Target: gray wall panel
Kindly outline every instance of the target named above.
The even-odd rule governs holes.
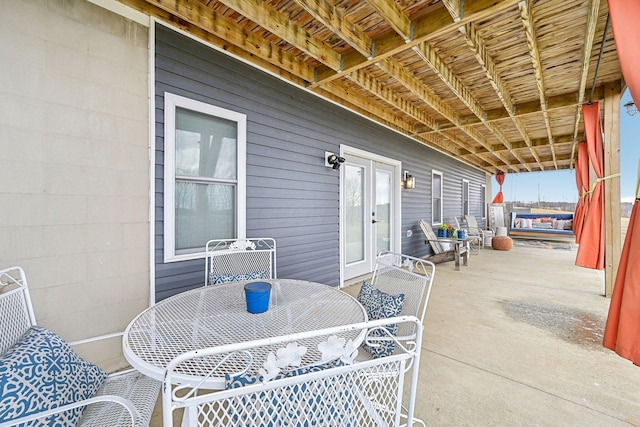
[[[338,152],[343,144],[402,161],[403,167],[416,177],[417,185],[415,190],[402,190],[402,252],[418,256],[428,255],[430,248],[424,244],[418,221],[423,218],[431,222],[431,169],[436,168],[444,173],[444,221],[453,222],[453,217],[461,215],[461,181],[463,177],[470,181],[471,211],[480,217],[479,186],[485,182],[485,174],[421,144],[354,114],[168,29],[158,24],[156,28],[155,109],[156,126],[155,167],[156,179],[155,214],[156,298],[160,300],[174,293],[200,286],[204,279],[204,260],[197,260],[163,264],[163,167],[164,157],[163,124],[164,91],[171,92],[247,115],[247,237],[275,237],[278,248],[278,276],[312,280],[334,286],[339,284],[339,173],[324,166],[324,151]],[[413,231],[413,237],[405,237],[408,229]]]

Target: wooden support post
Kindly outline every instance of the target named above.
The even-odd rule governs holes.
[[[605,267],[605,297],[611,297],[616,277],[621,254],[622,243],[621,228],[621,206],[620,177],[604,180],[604,211]],[[604,177],[620,173],[620,114],[621,82],[609,83],[605,85],[604,114],[604,123],[603,127],[604,137]]]

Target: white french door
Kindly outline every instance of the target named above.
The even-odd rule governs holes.
[[[345,149],[342,153],[346,160],[342,168],[341,214],[342,236],[342,255],[343,281],[373,271],[377,252],[388,250],[394,251],[400,244],[400,166],[399,162],[355,150],[351,152]]]

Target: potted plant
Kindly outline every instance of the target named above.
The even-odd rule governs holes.
[[[447,233],[448,227],[446,224],[440,224],[438,228],[437,236],[438,238],[442,238],[447,237]]]
[[[460,239],[465,239],[466,237],[466,230],[462,229],[458,229],[457,232],[457,237]]]
[[[455,229],[453,225],[447,225],[447,232],[446,237],[451,238],[455,236]]]

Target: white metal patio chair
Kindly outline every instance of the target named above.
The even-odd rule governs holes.
[[[238,281],[260,279],[271,279],[276,278],[276,241],[271,238],[246,238],[244,239],[221,239],[208,241],[206,245],[205,270],[205,285],[210,285]]]
[[[474,230],[469,228],[468,223],[461,224],[457,217],[454,217],[456,223],[457,229],[464,230],[468,239],[466,246],[469,254],[478,254],[480,250],[483,246],[483,238]]]
[[[399,315],[417,317],[423,323],[435,274],[435,265],[430,261],[394,252],[381,252],[378,256],[372,278],[370,283],[378,290],[390,295],[404,294],[403,306]],[[415,345],[417,331],[412,324],[406,323],[398,326],[396,333],[396,339],[401,341],[408,347]],[[371,337],[368,344],[375,345],[374,341]],[[377,339],[389,341],[388,336]]]
[[[165,371],[162,398],[164,427],[174,427],[175,411],[184,410],[181,425],[191,427],[208,426],[288,427],[293,426],[350,426],[354,427],[411,426],[416,422],[425,425],[414,416],[421,344],[422,324],[416,317],[398,317],[233,344],[184,353],[172,360]],[[411,349],[398,342],[398,351],[390,356],[364,361],[356,361],[357,344],[339,337],[346,332],[360,331],[360,337],[377,330],[385,330],[392,322],[417,332],[417,346]],[[227,375],[226,390],[214,392],[178,384],[181,364],[205,364],[210,357],[219,358],[221,354],[244,362],[244,367],[235,375]],[[407,409],[403,414],[403,398]],[[408,367],[410,374],[405,376]]]
[[[471,215],[465,215],[464,217],[466,224],[467,235],[474,237],[477,237],[477,243],[479,248],[484,248],[484,243],[486,235],[485,234],[485,230],[481,229],[478,224],[475,216]]]
[[[48,425],[55,422],[51,417],[57,417],[57,425],[72,425],[97,427],[148,426],[160,389],[161,383],[132,370],[110,374],[92,396],[74,401],[62,401],[62,397],[71,394],[74,398],[82,392],[73,381],[90,386],[89,373],[98,371],[76,355],[63,340],[51,332],[37,326],[24,271],[19,266],[0,270],[0,373],[8,382],[24,384],[25,388],[13,389],[11,398],[4,398],[0,388],[0,412],[8,417],[0,420],[0,427],[23,425]],[[37,338],[30,341],[38,345],[30,346],[29,338],[33,336],[43,336],[54,351],[50,354],[47,348],[41,350],[42,339]],[[47,377],[51,381],[46,390],[55,390],[55,396],[47,395],[38,385]],[[23,390],[29,402],[25,412],[26,402],[19,400]],[[26,352],[32,356],[25,359],[12,356]],[[38,351],[44,351],[43,357],[37,357]],[[35,389],[40,395],[34,399]],[[69,389],[66,395],[63,390],[65,386]],[[32,407],[37,401],[41,407]],[[48,368],[53,369],[55,374],[51,373]],[[81,371],[74,374],[75,369]],[[22,367],[23,362],[28,365]]]

